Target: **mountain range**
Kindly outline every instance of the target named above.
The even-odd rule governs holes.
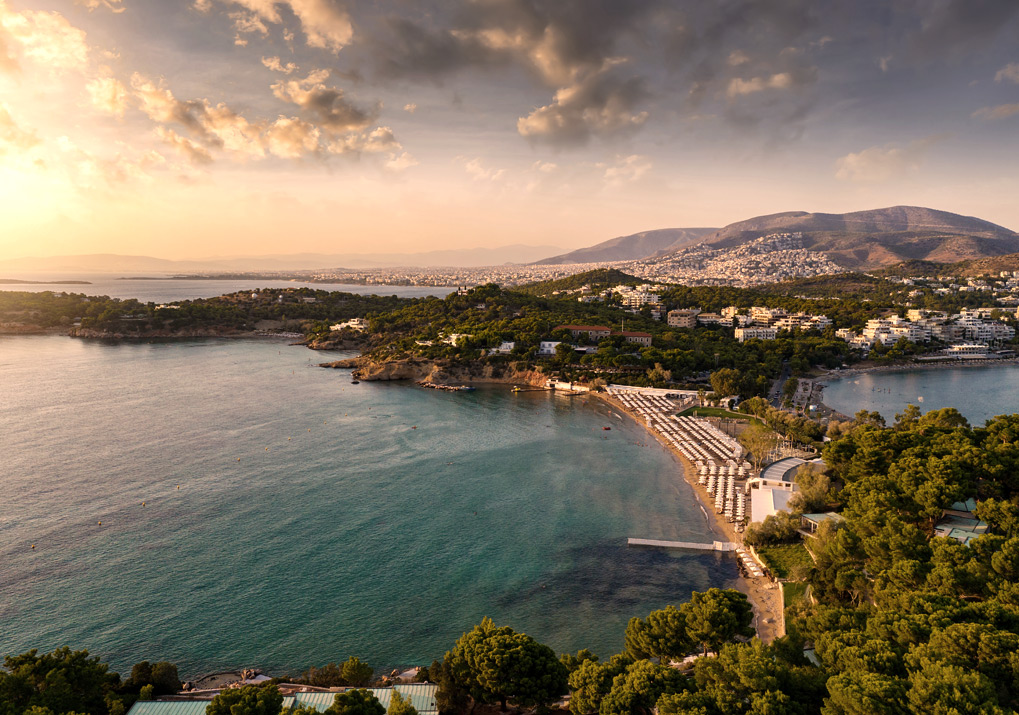
[[[887,208],[839,214],[792,211],[761,216],[734,223],[719,229],[660,229],[612,239],[587,248],[540,261],[540,264],[572,263],[581,259],[588,262],[603,262],[663,258],[696,244],[716,250],[732,249],[764,236],[777,233],[802,233],[802,248],[823,254],[842,267],[853,270],[872,270],[911,260],[921,260],[948,263],[998,256],[1019,252],[1019,233],[981,219],[922,207],[896,206]]]
[[[595,245],[535,262],[535,265],[553,265],[579,263],[638,260],[662,253],[673,252],[701,242],[709,235],[719,230],[715,228],[673,228],[665,229],[651,230],[611,239]]]

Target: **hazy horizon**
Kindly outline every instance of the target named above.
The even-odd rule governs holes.
[[[138,0],[0,0],[0,258],[107,253],[183,258],[294,253],[415,253],[520,244],[556,246],[564,252],[653,228],[720,226],[758,215],[793,210],[836,213],[897,205],[928,206],[1019,228],[1016,131],[1019,118],[1018,4],[894,1],[883,6],[745,1],[725,5],[649,0],[610,2],[495,0],[460,4],[311,0],[198,0],[185,4]]]

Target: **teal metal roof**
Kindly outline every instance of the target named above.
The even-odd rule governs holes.
[[[137,701],[129,711],[127,715],[205,715],[206,707],[210,704],[211,700],[174,701]],[[286,696],[283,700],[283,709],[293,706],[295,701],[294,697]]]
[[[394,689],[410,699],[411,703],[420,715],[433,715],[439,712],[435,697],[438,686],[430,683],[399,684],[392,688],[367,688],[377,698],[383,707],[388,707]],[[333,704],[336,692],[313,692],[311,693],[295,693],[296,705],[305,705],[310,706],[321,712],[326,710]],[[141,715],[179,715],[176,713],[159,713],[147,714]]]
[[[173,702],[141,701],[136,702],[129,711],[128,715],[204,715],[207,707],[211,701],[206,700],[202,701],[177,701]]]

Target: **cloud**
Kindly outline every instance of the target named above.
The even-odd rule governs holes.
[[[14,120],[5,106],[0,103],[0,156],[10,152],[20,152],[31,148],[39,143],[39,139],[34,132],[22,129]]]
[[[330,0],[218,0],[224,4],[238,5],[246,9],[265,28],[264,22],[274,25],[283,25],[284,19],[279,10],[280,6],[287,7],[298,20],[305,35],[308,46],[337,52],[350,43],[353,36],[353,27],[349,16],[346,11]],[[212,0],[196,0],[194,7],[200,11],[208,11],[212,6]],[[264,35],[269,31],[264,32],[257,31]]]
[[[175,149],[192,164],[210,164],[213,160],[212,156],[208,149],[178,134],[173,130],[159,125],[156,130],[158,137]]]
[[[753,77],[748,79],[738,78],[731,79],[727,88],[727,96],[731,98],[763,91],[767,89],[787,89],[793,86],[793,78],[789,73],[783,72],[774,74],[769,77]]]
[[[536,109],[526,116],[518,119],[517,128],[520,135],[526,138],[562,146],[579,146],[587,143],[592,136],[606,137],[635,130],[645,123],[649,115],[647,111],[638,111],[637,106],[647,95],[643,81],[637,77],[620,78],[611,72],[611,64],[604,69],[589,75],[574,84],[560,89],[555,93],[552,103]]]
[[[977,110],[971,115],[975,118],[987,120],[995,120],[1004,119],[1019,114],[1019,103],[1005,104],[992,107],[984,107]]]
[[[269,155],[287,159],[320,158],[330,155],[388,154],[388,160],[399,162],[403,148],[389,127],[370,127],[375,118],[345,102],[340,91],[322,84],[329,71],[319,70],[302,79],[283,81],[272,86],[278,98],[300,106],[314,121],[280,115],[274,120],[259,119],[249,120],[223,103],[213,105],[207,100],[178,100],[162,81],[154,82],[136,73],[131,79],[131,86],[140,110],[160,126],[157,130],[159,136],[194,163],[208,163],[214,156],[212,150],[224,150],[236,159],[263,159]],[[181,135],[166,125],[179,125],[190,133],[191,137]]]
[[[889,144],[867,148],[857,153],[851,153],[838,159],[836,163],[836,179],[861,183],[879,183],[903,177],[918,169],[925,159],[930,148],[943,138],[938,136],[933,136],[913,141],[904,146]]]
[[[384,165],[387,170],[399,173],[419,164],[413,156],[406,152],[402,152],[401,154],[392,156]]]
[[[952,57],[957,57],[973,51],[983,51],[1010,23],[1019,13],[1019,3],[1008,0],[941,0],[941,2],[930,2],[905,5],[921,20],[920,29],[913,34],[909,44],[919,57],[926,59]]]
[[[300,68],[295,63],[289,62],[285,65],[281,65],[281,59],[277,56],[271,57],[262,57],[261,60],[262,64],[267,68],[274,71],[289,75]]]
[[[122,0],[74,0],[75,4],[83,6],[91,12],[102,7],[108,9],[115,14],[123,13],[126,8],[121,5]]]
[[[6,3],[0,0],[0,64],[10,68],[18,67],[17,58],[11,51],[20,51],[20,57],[54,71],[84,70],[88,62],[88,49],[85,32],[72,25],[59,12],[32,11],[16,12],[7,8]]]
[[[995,82],[1010,81],[1019,84],[1019,63],[1010,63],[998,71],[995,76]]]
[[[635,154],[621,159],[613,166],[606,168],[603,177],[606,183],[611,186],[619,186],[639,180],[652,168],[653,164],[649,157]]]
[[[86,89],[89,95],[93,106],[104,112],[121,118],[127,109],[129,96],[128,90],[120,81],[113,77],[100,77],[89,81],[86,85]]]
[[[408,103],[404,105],[403,110],[408,113],[413,114],[418,108],[417,104],[413,103]]]
[[[464,157],[458,157],[457,160],[462,163],[465,171],[473,180],[481,182],[495,182],[504,178],[506,174],[506,169],[497,169],[486,167],[480,157],[478,157],[468,160]]]
[[[353,131],[363,130],[375,120],[378,112],[361,109],[346,99],[342,90],[332,87],[327,87],[324,82],[329,76],[329,70],[315,70],[303,79],[281,80],[271,85],[274,95],[280,100],[295,104],[315,120],[325,130],[335,135]]]
[[[131,85],[142,112],[155,122],[163,124],[176,123],[186,128],[195,135],[200,142],[207,147],[221,148],[241,156],[264,157],[265,150],[261,135],[262,127],[252,123],[223,104],[212,105],[206,100],[178,100],[162,82],[157,84],[135,72],[131,80]]]
[[[242,46],[246,46],[249,42],[243,35],[252,34],[258,34],[264,37],[268,36],[269,30],[260,17],[257,14],[242,12],[229,13],[228,17],[234,22],[234,28],[236,32],[234,40],[235,45]]]
[[[281,116],[266,130],[265,136],[268,150],[278,157],[295,159],[318,153],[321,134],[320,130],[313,125],[296,118]]]

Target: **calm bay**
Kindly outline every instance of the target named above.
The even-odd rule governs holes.
[[[852,374],[843,378],[832,379],[824,391],[824,403],[849,416],[860,410],[878,411],[890,425],[908,404],[918,405],[923,412],[946,407],[955,407],[974,425],[978,426],[997,415],[1019,412],[1019,365],[1011,363],[992,366],[941,367],[913,370],[897,370]]]
[[[277,674],[357,656],[380,668],[431,662],[486,614],[565,652],[588,646],[605,657],[620,650],[627,619],[689,598],[690,591],[733,584],[736,563],[720,555],[627,550],[626,536],[704,541],[713,535],[678,465],[644,430],[594,398],[566,398],[545,393],[511,394],[505,385],[452,394],[400,384],[351,383],[348,371],[314,367],[332,357],[269,339],[102,343],[56,336],[0,337],[0,624],[0,654],[68,645],[101,655],[122,672],[139,659],[176,661],[187,678],[224,668],[258,666]]]

